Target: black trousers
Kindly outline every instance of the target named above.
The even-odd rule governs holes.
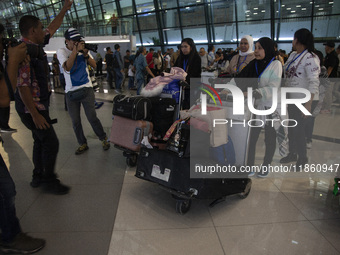
[[[275,129],[271,126],[271,122],[269,125],[265,125],[265,154],[263,162],[263,165],[266,165],[271,164],[275,152],[276,146],[276,133]],[[251,127],[248,151],[247,165],[251,166],[255,164],[256,143],[257,143],[262,127]]]
[[[5,108],[0,108],[0,128],[3,129],[7,129],[11,128],[9,126],[10,108],[11,107],[3,107]]]
[[[289,147],[289,152],[292,153],[297,154],[299,158],[306,158],[307,154],[306,147],[306,137],[305,133],[306,121],[307,119],[303,117],[303,115],[299,108],[298,108],[294,105],[288,105],[288,111],[289,119],[294,119],[297,123],[298,124],[294,127],[289,127],[288,129]],[[290,120],[289,125],[290,126],[291,126],[295,124],[295,122]]]
[[[54,129],[52,125],[47,130],[41,129],[37,129],[30,114],[28,113],[22,113],[18,112],[22,122],[26,127],[32,131],[32,136],[34,141],[33,148],[33,163],[34,165],[33,176],[41,176],[45,182],[53,182],[56,178],[55,169],[55,165],[58,152],[59,148],[59,142],[56,134]],[[39,111],[39,112],[49,123],[50,119],[48,111]]]

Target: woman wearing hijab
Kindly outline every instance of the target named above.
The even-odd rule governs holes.
[[[291,53],[290,56],[284,66],[285,87],[291,87],[304,88],[310,91],[311,95],[311,99],[303,105],[311,114],[314,109],[313,109],[319,99],[319,86],[320,62],[318,57],[314,52],[314,38],[312,33],[307,29],[303,28],[295,32],[292,44],[294,52]],[[305,135],[306,117],[295,105],[288,105],[288,111],[289,119],[294,119],[297,123],[297,126],[288,128],[289,148],[289,152],[288,156],[281,159],[279,163],[288,163],[296,161],[296,170],[300,170],[304,168],[304,165],[308,163]],[[290,93],[288,98],[293,99],[301,98],[302,94],[298,94]],[[291,126],[294,123],[290,123]]]
[[[187,83],[190,84],[190,79],[193,78],[200,78],[201,76],[201,59],[197,51],[195,43],[194,43],[193,39],[189,38],[184,38],[181,43],[181,45],[180,54],[175,63],[175,66],[181,68],[187,73],[186,80]],[[190,89],[185,87],[184,92],[184,97],[182,109],[189,109],[190,107]]]
[[[276,53],[274,49],[274,43],[269,37],[262,37],[256,42],[255,47],[254,58],[237,76],[237,78],[257,78],[257,80],[250,84],[254,80],[249,80],[244,84],[242,84],[236,80],[237,86],[241,88],[245,95],[247,94],[247,87],[251,84],[253,88],[253,97],[256,99],[254,105],[256,109],[261,110],[271,109],[272,105],[272,96],[273,88],[279,88],[281,83],[282,69],[282,64],[276,58]],[[265,116],[253,116],[253,119],[260,119],[265,123],[264,127],[259,126],[259,124],[252,122],[251,125],[259,127],[251,127],[248,149],[248,156],[247,163],[249,166],[253,166],[255,162],[255,154],[256,144],[262,128],[265,128],[265,147],[266,145],[264,160],[262,166],[268,166],[272,161],[276,147],[276,132],[270,121],[266,122],[266,119],[274,119],[271,115]],[[268,174],[268,168],[262,168],[260,173],[258,173],[258,177],[266,177]],[[254,171],[250,176],[255,175]],[[279,107],[277,107],[276,111],[279,111]]]
[[[240,45],[240,49],[239,54],[235,55],[231,60],[225,72],[230,74],[235,75],[241,72],[243,68],[249,64],[255,57],[254,58],[253,45],[253,39],[250,35],[246,35],[241,38]]]

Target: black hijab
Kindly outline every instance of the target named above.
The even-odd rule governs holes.
[[[266,37],[261,37],[257,42],[261,45],[265,52],[265,56],[264,59],[260,60],[255,59],[250,62],[236,77],[239,78],[258,78],[260,75],[266,68],[272,59],[276,57],[276,53],[274,47],[274,43],[270,38]],[[247,87],[251,86],[254,90],[258,88],[258,84],[259,83],[255,82],[252,84],[249,83],[249,80],[245,79],[237,79],[236,82],[238,87],[243,91],[247,91]]]
[[[265,52],[265,58],[261,60],[254,59],[241,71],[237,77],[258,78],[259,76],[265,69],[271,60],[276,57],[276,53],[274,47],[274,43],[270,38],[266,37],[261,37],[257,42],[261,45]],[[256,69],[256,64],[257,66],[257,72]]]

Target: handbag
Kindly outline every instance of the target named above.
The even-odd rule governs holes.
[[[73,91],[71,91],[67,92],[67,94],[68,98],[72,101],[80,101],[84,99],[84,97],[85,99],[88,93],[88,89],[90,88],[84,87]]]
[[[170,138],[168,141],[167,148],[169,150],[176,153],[179,157],[188,157],[190,154],[190,147],[189,143],[190,135],[190,127],[185,120],[181,120],[183,121],[178,122],[175,129]]]

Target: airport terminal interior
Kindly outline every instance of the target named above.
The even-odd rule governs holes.
[[[245,198],[235,195],[226,197],[224,201],[210,208],[211,200],[193,199],[190,210],[184,216],[176,212],[176,201],[170,193],[156,184],[135,177],[136,167],[128,167],[123,152],[113,146],[105,152],[82,111],[81,115],[83,127],[88,141],[89,150],[79,156],[74,153],[78,146],[69,114],[65,109],[63,88],[53,88],[50,101],[50,117],[59,120],[54,126],[60,143],[56,167],[56,171],[61,181],[71,187],[70,193],[63,196],[48,194],[30,186],[33,166],[32,159],[33,141],[31,132],[24,126],[11,102],[10,126],[18,131],[14,133],[2,133],[3,144],[0,151],[16,185],[16,209],[23,231],[46,240],[46,246],[37,254],[56,255],[139,255],[178,254],[189,255],[298,254],[340,254],[340,196],[333,196],[334,178],[339,175],[340,151],[340,102],[333,103],[329,113],[320,114],[316,117],[312,146],[307,151],[310,164],[327,164],[327,171],[293,172],[269,174],[267,178],[251,177],[252,185],[249,195]],[[84,37],[99,38],[99,51],[104,54],[104,48],[119,43],[124,45],[123,57],[127,48],[133,51],[140,45],[165,51],[169,48],[175,48],[185,36],[193,38],[198,48],[213,44],[218,48],[236,48],[242,35],[251,35],[254,39],[266,36],[278,41],[278,48],[290,52],[294,33],[297,29],[305,27],[314,33],[317,48],[325,54],[323,43],[330,40],[335,41],[336,48],[340,43],[340,1],[308,0],[297,1],[289,0],[193,0],[75,0],[72,8],[66,15],[62,24],[55,37],[63,42],[63,33],[70,27],[76,27]],[[0,22],[11,27],[15,38],[20,39],[17,23],[24,14],[32,14],[40,18],[44,25],[48,25],[62,7],[63,1],[55,0],[39,0],[13,1],[5,0],[0,3]],[[103,76],[96,76],[99,88],[95,94],[96,101],[105,103],[96,112],[108,136],[111,132],[113,99],[118,93],[109,87],[104,72]],[[262,132],[257,143],[255,165],[261,165],[264,154],[264,136]],[[122,89],[124,95],[135,95],[137,91],[127,89],[127,80]],[[279,166],[281,157],[277,148],[272,165]],[[56,49],[50,47],[48,55],[50,60]],[[118,18],[113,29],[112,15]]]

